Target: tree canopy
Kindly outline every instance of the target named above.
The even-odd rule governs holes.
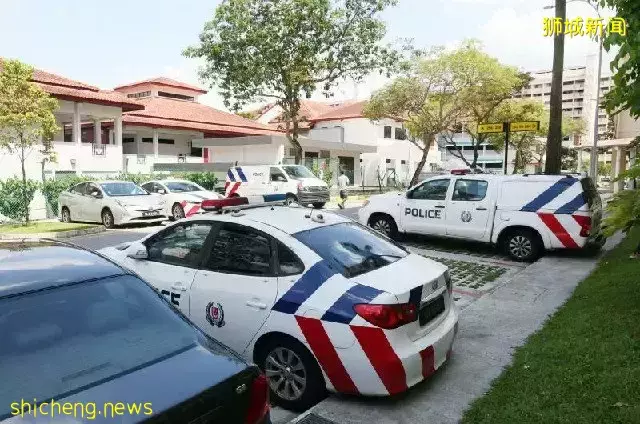
[[[520,73],[516,68],[500,64],[498,60],[483,52],[479,43],[474,40],[467,40],[458,49],[447,51],[440,47],[413,55],[404,67],[405,72],[384,88],[373,95],[365,110],[365,115],[371,119],[379,119],[386,116],[402,117],[405,121],[405,125],[410,134],[409,141],[422,150],[423,155],[415,171],[411,185],[415,184],[427,158],[428,151],[438,135],[443,135],[448,145],[456,146],[455,134],[465,128],[473,139],[474,159],[470,164],[459,150],[457,155],[474,168],[477,157],[477,147],[485,138],[476,134],[477,123],[486,121],[498,105],[517,91],[528,81],[528,77]]]
[[[373,71],[384,71],[395,63],[395,53],[381,44],[386,31],[385,25],[379,18],[380,12],[397,0],[226,0],[217,7],[214,17],[206,23],[198,44],[186,49],[184,54],[188,57],[205,59],[205,63],[200,72],[201,78],[218,86],[227,107],[237,110],[248,103],[270,100],[282,107],[289,140],[296,150],[296,161],[300,163],[301,149],[299,142],[298,114],[301,96],[309,97],[320,88],[328,97],[337,83],[347,78],[359,80]]]
[[[0,147],[5,149],[12,154],[16,154],[21,162],[22,174],[23,206],[25,222],[29,221],[28,207],[30,196],[26,176],[25,161],[37,145],[41,148],[40,153],[46,157],[54,154],[51,145],[51,141],[58,128],[53,113],[58,107],[58,101],[51,97],[37,85],[31,82],[33,71],[31,67],[16,60],[5,60],[0,62]]]

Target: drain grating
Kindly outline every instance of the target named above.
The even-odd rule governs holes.
[[[314,413],[310,413],[312,414],[307,415],[297,422],[297,424],[338,424],[337,422],[324,418]]]

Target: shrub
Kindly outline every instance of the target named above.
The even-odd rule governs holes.
[[[177,177],[191,181],[199,185],[208,190],[214,190],[219,180],[214,173],[210,172],[194,172],[178,175]]]
[[[10,178],[0,182],[0,214],[15,220],[27,220],[28,216],[29,206],[39,186],[38,182],[31,180],[27,180],[24,186],[22,179],[16,178]]]
[[[44,196],[54,215],[58,216],[58,201],[60,193],[79,183],[90,180],[90,177],[80,176],[67,176],[59,178],[53,179],[48,179],[42,184],[41,189]]]

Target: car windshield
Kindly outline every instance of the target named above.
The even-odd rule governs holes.
[[[385,266],[407,256],[407,251],[372,231],[358,224],[350,222],[321,227],[296,233],[293,236],[315,252],[348,279]]]
[[[304,166],[300,165],[287,165],[282,167],[288,175],[290,177],[294,179],[307,178],[317,178],[309,169]]]
[[[21,399],[59,399],[89,386],[113,379],[194,347],[200,339],[197,332],[150,287],[135,276],[122,275],[86,283],[82,283],[0,299],[0,327],[3,331],[0,346],[0,373],[2,380],[0,387],[0,421],[10,413],[10,404]]]
[[[150,194],[148,192],[134,183],[130,182],[111,182],[99,184],[107,196],[127,196],[146,195]]]
[[[171,181],[162,183],[172,192],[187,192],[200,191],[204,191],[205,189],[201,187],[194,183],[188,182]]]

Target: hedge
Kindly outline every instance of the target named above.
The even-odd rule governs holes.
[[[22,179],[13,177],[0,182],[0,214],[15,220],[27,220],[29,210],[28,208],[39,186],[38,182],[31,180],[27,180],[24,186]],[[25,197],[27,201],[25,206]]]

